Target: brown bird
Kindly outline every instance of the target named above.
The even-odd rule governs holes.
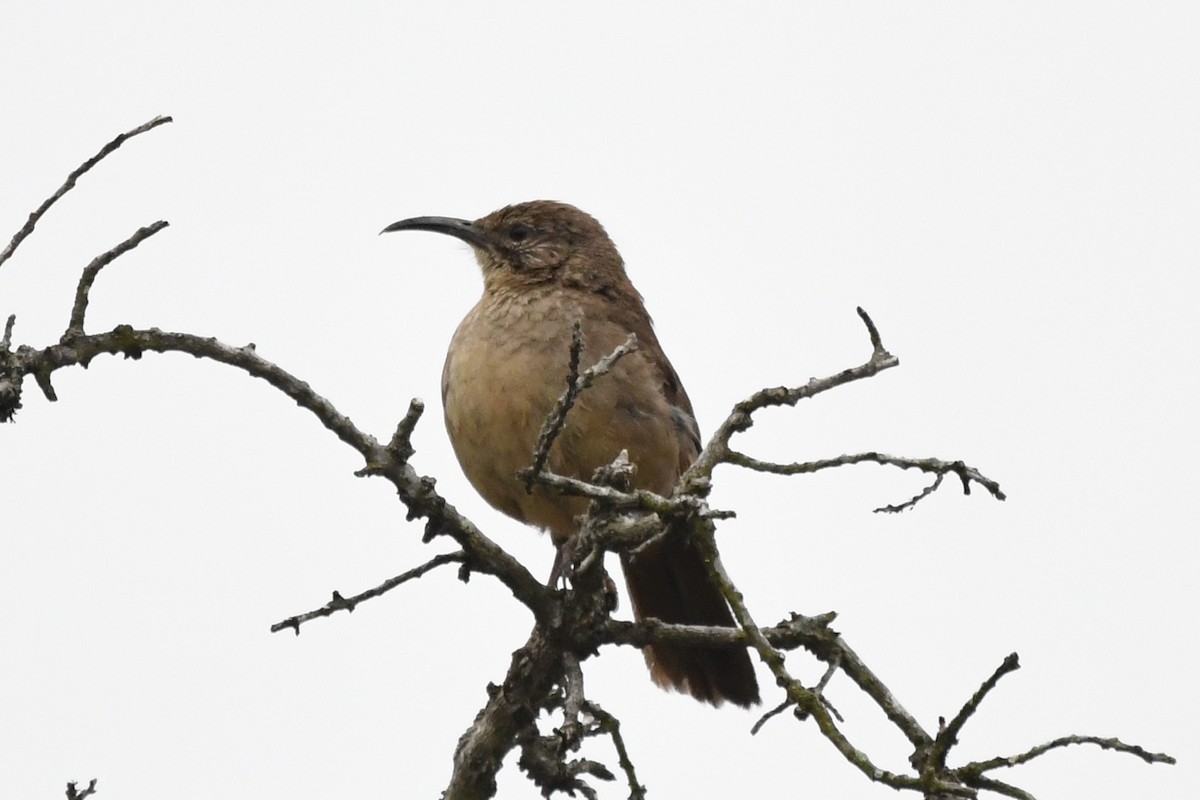
[[[416,217],[391,224],[383,231],[426,230],[455,236],[471,245],[484,277],[484,295],[458,326],[447,353],[442,379],[445,422],[456,455],[469,481],[492,506],[521,521],[547,530],[560,548],[576,530],[575,518],[586,510],[585,499],[555,494],[537,486],[529,493],[516,472],[531,465],[540,429],[564,388],[573,324],[580,320],[584,339],[581,365],[591,365],[636,333],[639,346],[579,396],[549,454],[547,466],[556,473],[585,480],[625,449],[636,469],[632,485],[667,496],[701,450],[699,433],[690,401],[656,337],[642,298],[626,275],[621,256],[600,223],[574,206],[546,200],[508,206],[474,221],[442,217]],[[673,532],[635,556],[623,555],[621,560],[636,619],[652,617],[668,623],[734,627],[729,606],[710,580],[701,557],[681,532]],[[725,700],[744,707],[759,702],[758,688],[749,654],[744,649],[683,647],[654,644],[643,649],[653,680],[661,687],[682,691],[717,706]]]

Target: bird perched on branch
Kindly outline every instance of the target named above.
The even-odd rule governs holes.
[[[574,519],[586,510],[586,499],[557,494],[536,485],[530,492],[516,473],[531,464],[541,428],[563,390],[575,322],[583,327],[582,365],[593,364],[636,333],[638,346],[578,397],[548,455],[547,465],[554,473],[586,480],[625,449],[636,470],[631,485],[667,496],[701,450],[699,432],[688,396],[656,337],[642,298],[626,275],[622,258],[597,220],[569,204],[537,200],[506,207],[474,221],[443,217],[415,217],[391,224],[383,231],[426,230],[453,236],[471,245],[483,274],[484,294],[455,331],[444,365],[442,391],[446,424],[455,453],[469,481],[492,506],[521,521],[547,530],[560,549],[578,528]],[[652,617],[667,623],[734,627],[732,614],[684,531],[673,531],[635,555],[623,554],[621,560],[636,619]],[[654,682],[718,706],[725,700],[744,707],[760,701],[750,656],[744,649],[670,646],[658,642],[643,649]]]

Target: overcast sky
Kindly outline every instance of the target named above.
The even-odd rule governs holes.
[[[870,348],[854,306],[871,312],[901,368],[763,418],[740,446],[764,459],[803,460],[862,450],[966,460],[1003,484],[1008,502],[946,488],[900,517],[870,512],[920,491],[921,476],[868,466],[796,480],[720,471],[713,503],[740,515],[720,529],[725,562],[760,623],[836,609],[842,635],[931,731],[1012,651],[1022,660],[963,733],[957,760],[1010,754],[1065,733],[1116,736],[1180,758],[1175,768],[1079,747],[998,776],[1047,799],[1198,796],[1196,512],[1200,234],[1200,11],[1194,3],[1071,3],[605,4],[603,12],[547,3],[385,3],[15,3],[5,10],[0,63],[0,238],[6,239],[74,167],[116,134],[163,113],[177,121],[129,143],[83,179],[0,271],[0,316],[16,313],[15,343],[43,347],[61,336],[81,267],[142,225],[165,218],[172,226],[108,267],[93,289],[88,329],[160,326],[247,344],[309,383],[365,429],[386,437],[414,395],[429,402],[412,463],[452,502],[541,576],[551,567],[550,542],[486,507],[461,476],[441,424],[438,385],[446,343],[481,287],[467,246],[434,234],[375,235],[387,223],[419,213],[474,217],[511,202],[547,197],[579,205],[606,224],[709,434],[736,401],[765,385],[795,384],[863,362]],[[29,381],[17,423],[0,429],[0,796],[60,798],[66,781],[99,778],[100,798],[434,798],[446,784],[453,747],[530,629],[531,617],[483,575],[462,586],[447,570],[294,635],[268,633],[270,624],[409,569],[449,544],[424,545],[385,481],[352,477],[360,459],[280,393],[229,368],[175,354],[57,372],[53,405]],[[652,797],[891,798],[837,755],[812,725],[784,715],[750,737],[756,713],[712,709],[652,687],[639,654],[626,647],[585,663],[588,694],[622,719],[631,754]],[[828,687],[853,741],[889,770],[906,769],[906,742],[841,678]],[[502,797],[537,797],[511,762],[500,775]],[[822,670],[799,652],[787,663],[812,683]],[[768,708],[780,698],[760,669]]]

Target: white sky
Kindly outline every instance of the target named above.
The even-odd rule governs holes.
[[[864,361],[870,349],[853,307],[869,309],[902,367],[789,411],[766,414],[741,445],[763,458],[808,459],[864,449],[966,460],[1003,483],[1009,502],[945,490],[899,518],[869,512],[919,491],[921,477],[868,466],[801,480],[719,472],[715,503],[741,515],[722,529],[725,561],[761,622],[836,609],[843,635],[929,729],[953,713],[1010,650],[1023,661],[963,733],[959,760],[1013,753],[1063,733],[1114,735],[1181,758],[1174,768],[1077,747],[1000,776],[1046,799],[1198,796],[1196,653],[1197,320],[1200,192],[1200,7],[1190,3],[880,3],[716,5],[614,3],[601,12],[548,4],[103,4],[9,4],[0,47],[0,234],[5,240],[76,165],[115,134],[163,113],[177,122],[131,142],[82,181],[0,272],[0,316],[17,313],[16,342],[43,347],[61,335],[80,268],[140,226],[164,217],[172,226],[105,270],[92,293],[89,330],[151,325],[246,343],[307,381],[366,429],[387,436],[413,395],[429,401],[413,462],[457,506],[542,575],[552,561],[549,542],[485,507],[459,474],[439,419],[438,382],[446,342],[480,288],[466,245],[433,235],[375,236],[386,223],[419,213],[475,217],[512,201],[558,198],[593,212],[611,231],[709,433],[735,401],[764,385],[793,384]],[[268,633],[269,624],[403,571],[433,555],[384,481],[352,478],[358,457],[277,392],[230,369],[182,356],[150,356],[57,373],[54,405],[29,382],[17,424],[0,428],[0,796],[60,798],[65,781],[99,778],[100,798],[435,798],[446,783],[453,747],[530,629],[530,617],[484,576],[463,587],[446,571],[294,635]],[[780,717],[752,738],[753,713],[706,708],[652,688],[638,654],[626,648],[585,664],[590,696],[621,717],[640,776],[655,797],[894,798],[842,761],[811,725]],[[905,768],[905,744],[842,678],[829,687],[854,741],[888,769]],[[537,797],[511,762],[500,775],[502,797]],[[800,653],[788,662],[810,681],[821,671]]]

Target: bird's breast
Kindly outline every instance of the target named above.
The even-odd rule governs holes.
[[[522,521],[553,529],[568,527],[575,510],[534,502],[514,475],[533,463],[535,446],[542,425],[565,386],[569,363],[570,322],[564,322],[564,310],[526,296],[507,298],[485,297],[461,322],[452,339],[443,370],[442,387],[446,428],[458,459],[469,481],[491,505]]]
[[[549,494],[540,488],[529,494],[515,473],[532,465],[540,430],[567,384],[573,323],[582,322],[585,345],[580,368],[587,368],[624,341],[630,332],[611,318],[602,299],[563,290],[540,292],[488,293],[465,317],[454,335],[445,362],[442,385],[446,427],[466,477],[491,505],[522,521],[548,529],[560,540],[572,534],[575,518],[587,505],[580,499]],[[640,350],[627,356],[580,395],[549,455],[548,467],[556,473],[589,480],[594,469],[610,462],[625,449],[638,470],[634,485],[669,493],[686,457],[675,410],[664,396],[657,366],[647,353]]]

